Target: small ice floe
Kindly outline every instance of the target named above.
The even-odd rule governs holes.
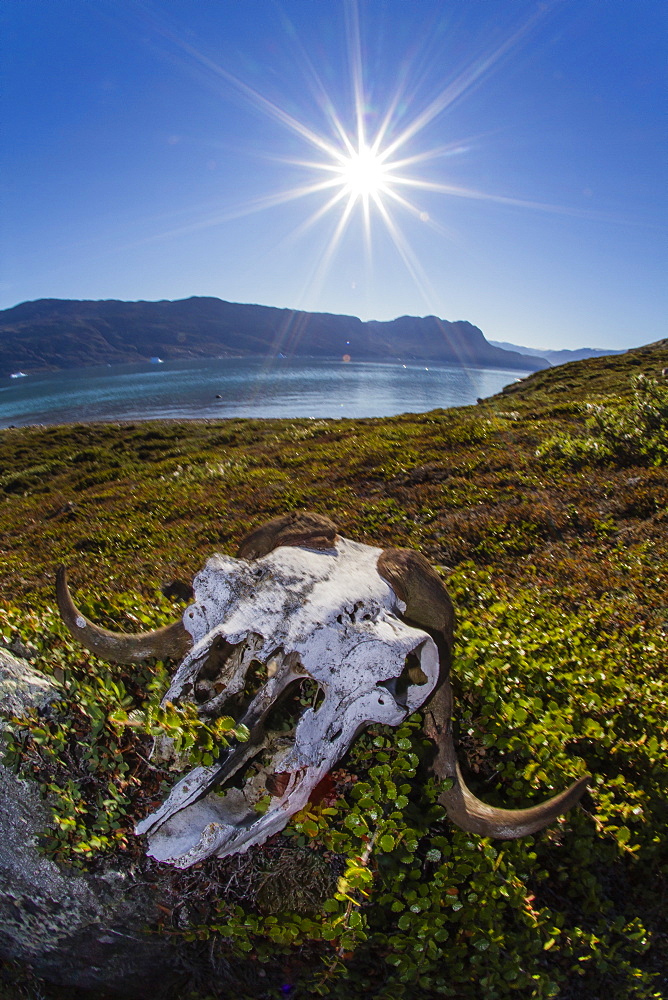
[[[18,378],[27,377],[27,373],[21,372],[23,371],[17,371],[19,372],[12,373],[10,374],[10,378],[14,379]]]

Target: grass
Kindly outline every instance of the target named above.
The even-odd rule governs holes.
[[[649,348],[536,373],[476,406],[386,419],[174,422],[23,428],[0,432],[0,513],[3,635],[8,643],[20,641],[44,671],[67,670],[84,706],[75,719],[54,721],[52,744],[63,726],[96,727],[81,774],[104,755],[103,742],[118,738],[106,716],[94,723],[84,707],[93,701],[89,664],[54,622],[53,569],[65,561],[77,598],[100,623],[132,631],[181,612],[159,592],[172,579],[190,580],[213,550],[233,552],[240,537],[269,517],[300,507],[326,513],[349,537],[377,544],[419,548],[447,580],[458,612],[455,676],[460,755],[478,793],[497,804],[523,804],[589,770],[596,780],[583,806],[546,833],[505,845],[468,837],[444,822],[425,768],[428,752],[415,719],[396,733],[377,728],[359,740],[324,800],[296,818],[277,843],[250,853],[246,894],[234,890],[233,862],[211,862],[181,890],[225,883],[225,892],[203,892],[184,935],[206,940],[224,955],[250,955],[271,971],[263,996],[272,997],[288,977],[296,995],[346,995],[353,987],[376,997],[579,997],[659,998],[667,959],[662,900],[666,885],[664,842],[667,704],[664,644],[668,627],[668,472],[663,450],[667,426],[640,422],[636,376],[657,379],[661,397],[668,341]],[[296,855],[310,851],[323,893],[320,913],[267,905],[273,877],[287,901]],[[58,849],[66,853],[94,836],[107,849],[91,797],[86,829],[71,831],[65,814],[78,790],[58,779],[58,761],[50,760],[65,830]],[[119,680],[130,708],[141,703],[146,680],[93,663],[111,713]],[[141,799],[129,795],[116,805],[121,830]],[[605,427],[591,425],[592,406],[604,407]],[[119,838],[115,850],[138,852],[138,843]],[[200,995],[215,996],[215,984],[200,984]],[[130,739],[121,744],[128,759],[135,752]]]

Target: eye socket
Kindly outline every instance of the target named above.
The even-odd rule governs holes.
[[[398,678],[392,678],[379,682],[377,686],[387,689],[398,705],[403,708],[407,708],[407,692],[410,686],[421,686],[428,682],[428,677],[421,668],[420,659],[415,651],[412,651],[406,656],[402,672]]]
[[[219,635],[213,641],[203,665],[200,669],[198,676],[202,679],[207,680],[211,680],[217,676],[232,653],[240,644],[233,644],[228,642],[224,636]]]
[[[260,660],[253,658],[250,662],[246,671],[243,688],[235,694],[227,698],[225,702],[225,713],[239,719],[244,714],[246,709],[260,689],[268,680],[268,666]]]
[[[421,686],[428,682],[428,677],[422,669],[420,658],[415,651],[411,651],[406,658],[404,668],[401,675],[400,680],[406,677],[409,684]]]
[[[265,684],[268,678],[268,665],[257,659],[253,659],[249,664],[242,694],[244,699],[251,700],[255,695],[261,686]]]
[[[262,637],[255,633],[249,633],[245,639],[238,643],[230,643],[221,633],[213,638],[195,678],[188,691],[206,714],[218,711],[224,703],[228,706],[227,711],[234,713],[234,709],[244,705],[252,699],[262,685],[266,682],[268,673],[267,666],[254,657],[254,653],[262,644]],[[239,676],[239,671],[243,671],[244,690],[232,696],[225,694],[230,682]]]

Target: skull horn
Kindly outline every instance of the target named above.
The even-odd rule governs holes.
[[[536,806],[524,809],[509,809],[492,807],[479,800],[466,786],[456,756],[451,724],[452,706],[452,693],[450,683],[447,677],[432,696],[425,710],[424,727],[426,735],[437,745],[437,752],[431,768],[440,780],[451,779],[452,787],[442,792],[438,801],[446,810],[448,817],[458,826],[465,831],[499,839],[514,839],[529,835],[544,828],[578,802],[590,781],[589,775],[579,779],[562,792]]]
[[[564,791],[536,806],[525,809],[507,809],[491,807],[476,798],[466,785],[457,761],[452,730],[452,691],[449,679],[449,671],[454,619],[451,602],[444,585],[434,570],[420,553],[402,549],[383,550],[378,562],[378,571],[391,585],[399,598],[407,604],[404,618],[431,633],[437,644],[441,657],[441,681],[425,708],[424,728],[426,735],[436,744],[437,752],[431,767],[438,778],[452,781],[451,788],[442,792],[439,801],[452,821],[464,831],[501,839],[519,838],[541,830],[577,803],[591,779],[586,776],[573,783]]]
[[[392,587],[396,594],[407,606],[402,617],[430,633],[436,642],[441,656],[441,679],[448,674],[453,643],[454,612],[450,598],[442,581],[423,555],[415,550],[394,548],[384,550],[379,557],[377,564],[378,572]]]
[[[159,659],[184,657],[194,642],[180,620],[171,625],[149,632],[134,634],[116,633],[96,625],[86,618],[74,603],[68,588],[66,569],[61,565],[56,572],[56,595],[61,617],[71,633],[83,646],[100,658],[126,664],[139,662],[154,657]]]
[[[330,549],[334,547],[337,534],[337,527],[328,517],[307,511],[293,511],[288,514],[273,518],[245,536],[240,543],[237,554],[237,558],[252,559],[261,558],[281,546],[300,546],[317,549]]]

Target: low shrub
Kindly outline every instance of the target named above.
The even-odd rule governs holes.
[[[632,399],[586,405],[587,418],[584,432],[578,435],[562,432],[553,435],[538,446],[536,456],[546,462],[561,462],[576,468],[584,465],[613,463],[621,465],[665,465],[668,461],[668,385],[661,385],[656,380],[640,375],[635,379]]]

